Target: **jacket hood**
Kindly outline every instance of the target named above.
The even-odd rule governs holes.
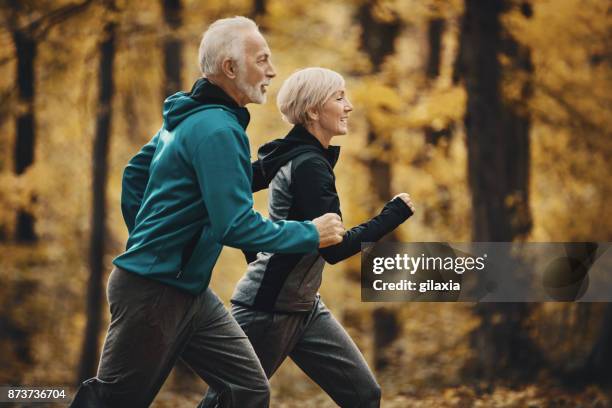
[[[229,95],[219,87],[213,84],[205,78],[200,78],[194,84],[190,92],[179,92],[170,96],[164,101],[163,110],[164,127],[168,130],[171,130],[178,126],[181,122],[189,116],[202,110],[209,109],[212,105],[226,107],[236,115],[241,126],[246,129],[250,120],[250,116],[247,109],[238,105]]]
[[[330,146],[326,149],[322,146],[320,142],[301,125],[295,125],[285,137],[281,139],[276,139],[263,145],[259,148],[257,156],[258,160],[253,163],[253,190],[256,191],[267,187],[279,169],[289,161],[306,152],[314,152],[318,153],[326,159],[333,169],[338,159],[340,151],[340,146]]]

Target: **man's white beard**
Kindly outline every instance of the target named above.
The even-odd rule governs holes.
[[[241,92],[247,95],[247,96],[252,103],[261,104],[265,103],[267,98],[267,94],[262,91],[262,85],[267,82],[264,80],[252,86],[248,84],[240,77],[237,80],[237,85]]]
[[[252,86],[247,83],[244,79],[246,75],[244,68],[240,63],[238,66],[238,75],[236,84],[240,91],[244,93],[249,99],[252,103],[261,104],[265,104],[268,95],[264,92],[262,92],[262,85],[268,83],[265,79],[256,84]]]

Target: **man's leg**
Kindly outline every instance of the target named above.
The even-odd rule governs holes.
[[[149,406],[165,380],[181,350],[188,340],[191,315],[190,310],[196,297],[174,288],[116,268],[109,278],[107,291],[111,314],[111,320],[101,357],[97,377],[87,380],[79,389],[71,407],[125,407],[136,408]]]
[[[258,311],[233,304],[232,309],[232,315],[248,337],[250,343],[254,349],[268,379],[270,378],[282,363],[299,339],[299,334],[308,315],[303,313],[279,314]],[[214,407],[219,396],[215,387],[211,386],[200,406],[210,408]]]
[[[290,356],[299,367],[312,379],[326,391],[335,402],[342,407],[380,407],[381,390],[361,353],[348,334],[323,303],[319,300],[305,330]]]
[[[216,295],[208,288],[204,295],[198,298],[200,312],[194,322],[194,333],[184,350],[181,357],[210,387],[218,392],[217,400],[207,401],[203,400],[199,406],[211,406],[244,408],[257,407],[268,407],[270,395],[269,383],[254,351],[247,337]]]

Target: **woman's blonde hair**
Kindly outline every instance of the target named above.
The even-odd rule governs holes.
[[[284,81],[277,95],[277,106],[283,117],[283,119],[292,124],[306,124],[309,120],[308,111],[312,109],[318,109],[337,91],[345,86],[345,82],[342,76],[338,73],[329,69],[317,67],[311,67],[296,71]]]

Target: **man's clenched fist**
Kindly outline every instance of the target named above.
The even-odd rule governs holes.
[[[319,233],[319,248],[323,248],[341,243],[343,236],[346,232],[343,226],[339,215],[334,213],[327,213],[322,216],[317,218],[312,221]]]

